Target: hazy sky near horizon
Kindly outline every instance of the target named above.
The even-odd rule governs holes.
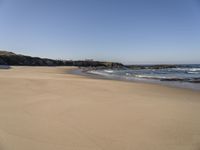
[[[43,57],[69,59],[90,59],[112,61],[117,61],[125,63],[200,63],[200,0],[0,0],[0,49],[9,50],[18,53]]]

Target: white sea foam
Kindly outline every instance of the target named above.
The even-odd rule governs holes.
[[[100,71],[96,71],[92,70],[94,71],[88,71],[88,73],[99,75],[104,76],[110,76],[108,73]]]
[[[193,74],[200,74],[199,72],[188,72],[186,73]]]
[[[195,71],[193,72],[197,71],[200,71],[200,68],[191,68],[190,71]]]
[[[156,79],[171,79],[168,77],[162,76],[158,76],[144,75],[135,75],[135,77],[142,78]]]
[[[104,70],[104,72],[109,73],[113,73],[115,71],[111,70]]]
[[[174,68],[171,70],[184,71],[200,71],[200,68]]]

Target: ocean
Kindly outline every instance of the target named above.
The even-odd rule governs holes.
[[[121,80],[145,82],[162,84],[172,86],[197,90],[200,90],[200,64],[196,64],[190,65],[192,64],[188,65],[177,65],[179,66],[175,68],[155,69],[105,69],[89,70],[88,73],[91,74],[97,75],[110,79],[114,79]]]

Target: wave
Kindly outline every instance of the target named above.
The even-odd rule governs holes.
[[[130,80],[134,80],[134,79],[138,80],[145,79],[143,80],[150,79],[149,80],[168,81],[175,81],[188,82],[199,83],[200,77],[200,68],[196,67],[190,68],[183,67],[183,68],[157,69],[143,69],[133,70],[129,69],[125,70],[110,69],[98,70],[92,70],[88,72],[90,73],[107,77],[112,78],[124,78]]]
[[[186,68],[186,67],[182,68],[178,68],[158,69],[136,69],[138,70],[124,69],[120,70],[116,69],[92,70],[88,71],[88,73],[103,77],[108,78],[106,79],[126,80],[131,82],[132,81],[139,82],[137,81],[162,84],[163,84],[186,88],[196,89],[200,90],[200,68],[196,67],[191,68],[191,67]]]
[[[103,75],[106,76],[108,74],[98,71],[88,71],[88,73],[99,75]]]
[[[200,74],[200,72],[186,72],[189,74]]]
[[[200,71],[200,68],[193,68],[191,69],[189,70],[191,71]]]
[[[177,71],[175,70],[180,71],[192,71],[193,72],[200,71],[200,68],[174,68],[171,70],[173,70]]]
[[[169,78],[169,79],[171,78],[163,76],[159,76],[147,75],[133,75],[138,78],[143,78],[156,79],[165,79]]]
[[[104,70],[104,72],[111,73],[115,72],[112,70]]]

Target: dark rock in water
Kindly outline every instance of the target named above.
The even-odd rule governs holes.
[[[184,80],[185,79],[175,78],[172,78],[168,79],[160,79],[160,81],[178,81],[183,82]]]
[[[177,78],[171,78],[169,79],[162,79],[159,81],[174,81],[185,82],[196,83],[200,83],[200,78],[183,78],[185,79]]]
[[[189,80],[189,82],[194,83],[200,83],[200,78],[193,78]]]
[[[138,69],[161,69],[176,68],[180,66],[178,65],[127,65],[126,67],[130,69],[135,69],[133,70]]]

